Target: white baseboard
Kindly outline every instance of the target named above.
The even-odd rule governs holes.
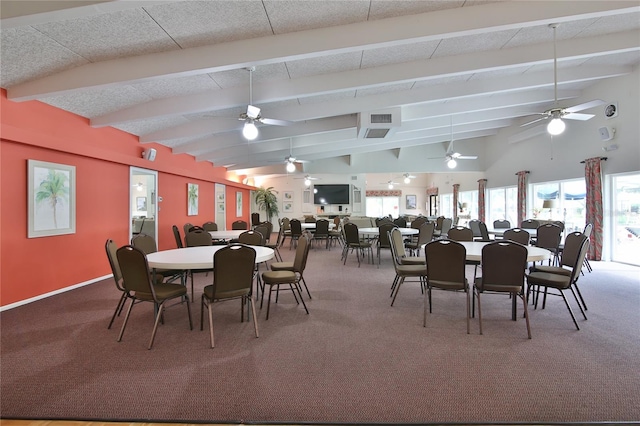
[[[67,287],[50,292],[17,302],[4,306],[0,307],[0,312],[18,307],[27,304],[62,293],[85,286],[91,284],[101,281],[105,279],[113,277],[112,273],[104,276],[95,278],[90,280]]]

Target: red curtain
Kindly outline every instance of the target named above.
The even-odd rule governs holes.
[[[587,254],[588,259],[600,261],[602,257],[603,225],[602,179],[601,172],[601,162],[602,158],[597,157],[585,160],[586,201],[586,222],[593,224],[588,253]]]
[[[458,216],[458,202],[459,190],[460,184],[454,184],[453,187],[453,219],[455,224],[455,220]]]
[[[487,179],[479,179],[478,182],[478,220],[485,223],[485,196]]]
[[[518,176],[517,199],[517,226],[520,226],[526,215],[526,202],[527,180],[527,176],[529,173],[529,171],[520,171],[515,174]]]

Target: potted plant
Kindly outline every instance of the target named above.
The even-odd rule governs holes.
[[[255,199],[257,207],[261,210],[266,211],[267,221],[271,222],[272,218],[279,214],[277,198],[276,194],[279,193],[272,188],[274,187],[263,188],[265,187],[259,187],[255,192]]]

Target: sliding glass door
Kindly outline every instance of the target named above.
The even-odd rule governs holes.
[[[612,196],[611,235],[611,260],[640,266],[640,174],[627,174],[623,175],[616,175],[611,177]]]

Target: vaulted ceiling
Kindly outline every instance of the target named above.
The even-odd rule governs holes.
[[[583,90],[602,80],[627,74],[640,64],[640,1],[394,1],[372,0],[121,1],[31,2],[2,0],[0,84],[14,101],[38,100],[89,118],[93,127],[111,126],[139,136],[141,142],[157,142],[202,160],[248,174],[284,172],[284,158],[290,155],[313,163],[335,158],[346,159],[381,151],[397,152],[412,147],[436,144],[443,154],[450,140],[480,143],[504,127],[523,125],[554,105],[554,32],[549,24],[557,25],[557,96],[559,106],[573,106]],[[288,126],[259,125],[259,137],[250,143],[241,134],[243,122],[238,119],[250,103],[260,108],[263,117],[289,121]],[[392,123],[366,124],[372,113],[389,113]],[[384,138],[363,137],[367,129],[391,128]],[[545,131],[542,125],[525,126],[523,137]],[[593,114],[601,112],[595,107],[581,112]]]

